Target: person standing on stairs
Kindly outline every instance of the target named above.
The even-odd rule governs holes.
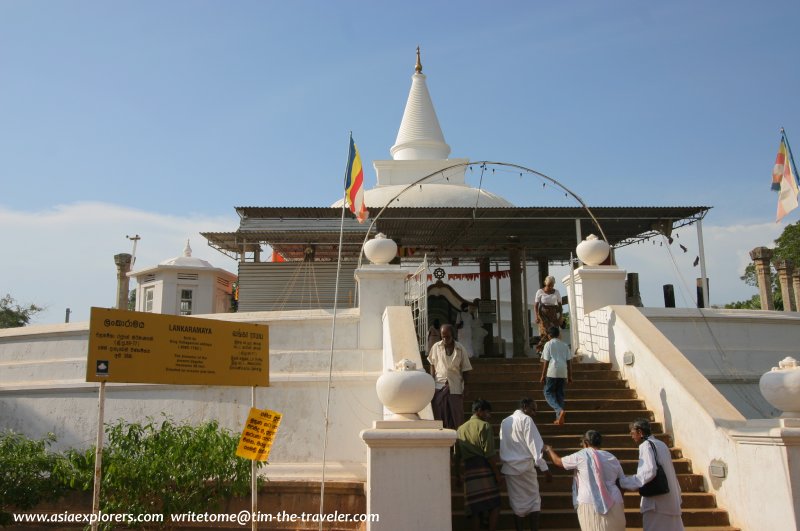
[[[475,358],[472,341],[473,327],[473,323],[474,319],[471,310],[470,304],[464,301],[461,305],[461,312],[457,315],[456,324],[458,342],[467,350],[469,358]]]
[[[435,382],[435,392],[431,403],[435,420],[442,420],[444,429],[456,429],[463,423],[464,415],[464,407],[463,396],[467,378],[466,373],[472,369],[466,349],[459,343],[454,340],[454,328],[449,324],[442,324],[440,331],[442,340],[434,344],[428,355],[428,360],[430,364],[430,373],[433,377]]]
[[[571,365],[572,353],[569,346],[559,339],[560,335],[560,327],[552,326],[548,331],[551,338],[544,346],[542,353],[542,370],[540,382],[544,383],[544,395],[547,402],[555,411],[557,417],[553,424],[563,425],[565,421],[565,393],[566,383],[573,383]]]
[[[491,415],[491,405],[487,400],[479,399],[472,404],[473,416],[458,428],[456,444],[454,450],[456,479],[460,485],[463,481],[465,506],[474,531],[478,531],[481,523],[480,516],[488,513],[489,527],[490,531],[496,531],[501,504],[500,495],[500,486],[503,480],[497,462],[498,458],[495,446],[493,429],[489,422]]]
[[[541,499],[536,468],[544,472],[548,483],[552,481],[552,475],[542,455],[544,444],[533,419],[536,412],[535,401],[530,398],[523,398],[519,404],[519,409],[502,421],[500,429],[500,457],[502,464],[501,471],[505,477],[510,504],[513,512],[516,531],[523,531],[524,523],[528,518],[531,531],[539,531],[539,516],[541,509]]]
[[[539,342],[536,346],[537,352],[541,353],[546,343],[553,336],[549,334],[550,327],[554,326],[559,327],[563,322],[563,314],[562,299],[559,292],[555,287],[555,278],[552,276],[546,276],[543,287],[536,292],[534,300],[534,308],[535,322],[538,328],[540,336]]]
[[[630,424],[630,433],[632,438],[639,446],[639,461],[636,475],[626,476],[620,480],[620,485],[627,490],[637,490],[656,477],[657,465],[661,466],[666,475],[669,488],[669,493],[653,496],[642,496],[640,506],[643,519],[643,531],[683,531],[684,527],[681,518],[681,490],[674,467],[670,450],[665,443],[652,436],[650,424],[647,419],[639,418]]]
[[[588,430],[582,440],[582,450],[562,458],[548,445],[545,449],[554,465],[570,470],[576,470],[573,480],[573,504],[577,509],[578,517],[582,531],[625,531],[626,526],[623,495],[615,483],[625,477],[618,459],[611,453],[601,450],[602,437],[600,433],[594,430]]]

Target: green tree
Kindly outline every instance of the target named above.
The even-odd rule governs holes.
[[[0,298],[0,328],[10,328],[26,326],[30,321],[31,317],[45,308],[31,304],[27,306],[20,306],[10,294],[6,294],[4,297]]]
[[[796,269],[800,266],[800,221],[793,224],[787,225],[778,238],[774,240],[775,246],[773,250],[773,261],[782,260],[791,261]],[[776,310],[783,310],[783,301],[777,271],[771,266],[771,274],[773,299]],[[744,301],[738,301],[726,304],[724,308],[743,309],[760,309],[760,295],[754,295],[751,299]],[[744,274],[739,278],[748,285],[758,287],[755,265],[751,263],[745,269]]]

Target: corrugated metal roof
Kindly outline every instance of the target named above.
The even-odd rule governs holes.
[[[591,233],[601,235],[589,213],[583,207],[530,207],[496,208],[430,207],[425,208],[400,207],[385,209],[372,228],[372,233],[381,232],[392,238],[408,252],[420,257],[425,253],[443,258],[456,257],[466,260],[484,257],[505,259],[509,246],[519,246],[531,257],[545,257],[553,261],[568,259],[576,244],[576,219],[584,237]],[[255,241],[270,245],[288,259],[302,259],[306,248],[312,247],[318,260],[335,260],[338,249],[341,208],[315,207],[236,207],[241,220],[240,229],[233,233],[202,233],[212,245],[225,252],[236,253],[245,248],[251,251]],[[588,207],[601,226],[609,243],[617,247],[694,222],[705,216],[710,207],[698,206],[671,207]],[[356,259],[372,221],[382,211],[370,208],[370,220],[360,225],[347,211],[343,229],[343,254],[346,259]]]

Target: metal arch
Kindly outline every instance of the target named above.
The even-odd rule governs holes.
[[[531,173],[549,181],[563,190],[575,199],[586,211],[594,223],[601,235],[604,241],[608,242],[607,238],[599,222],[581,197],[555,179],[538,171],[519,165],[510,163],[487,161],[478,161],[457,163],[429,174],[408,185],[395,195],[386,203],[372,220],[363,240],[358,262],[359,269],[362,263],[363,249],[376,223],[388,206],[407,191],[421,184],[425,181],[437,175],[442,174],[448,170],[461,167],[466,167],[477,165],[484,169],[488,165],[495,165],[513,168]]]

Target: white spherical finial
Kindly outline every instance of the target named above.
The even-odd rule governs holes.
[[[763,374],[759,382],[760,391],[766,400],[775,407],[783,411],[781,418],[800,418],[800,368],[797,361],[791,357],[787,357],[779,363],[779,367],[773,367],[771,371]]]
[[[416,364],[407,358],[396,363],[394,371],[384,372],[378,379],[376,383],[376,389],[379,399],[389,411],[393,412],[398,419],[414,420],[419,419],[418,412],[425,408],[430,402],[434,395],[435,387],[433,379],[428,373],[416,368]]]
[[[585,265],[594,266],[601,264],[608,256],[610,251],[610,247],[608,243],[600,239],[596,236],[591,234],[577,246],[576,251],[578,257]]]
[[[392,240],[388,238],[382,233],[378,233],[372,240],[367,241],[364,247],[364,253],[371,263],[380,265],[387,264],[394,259],[397,253],[397,244]]]

